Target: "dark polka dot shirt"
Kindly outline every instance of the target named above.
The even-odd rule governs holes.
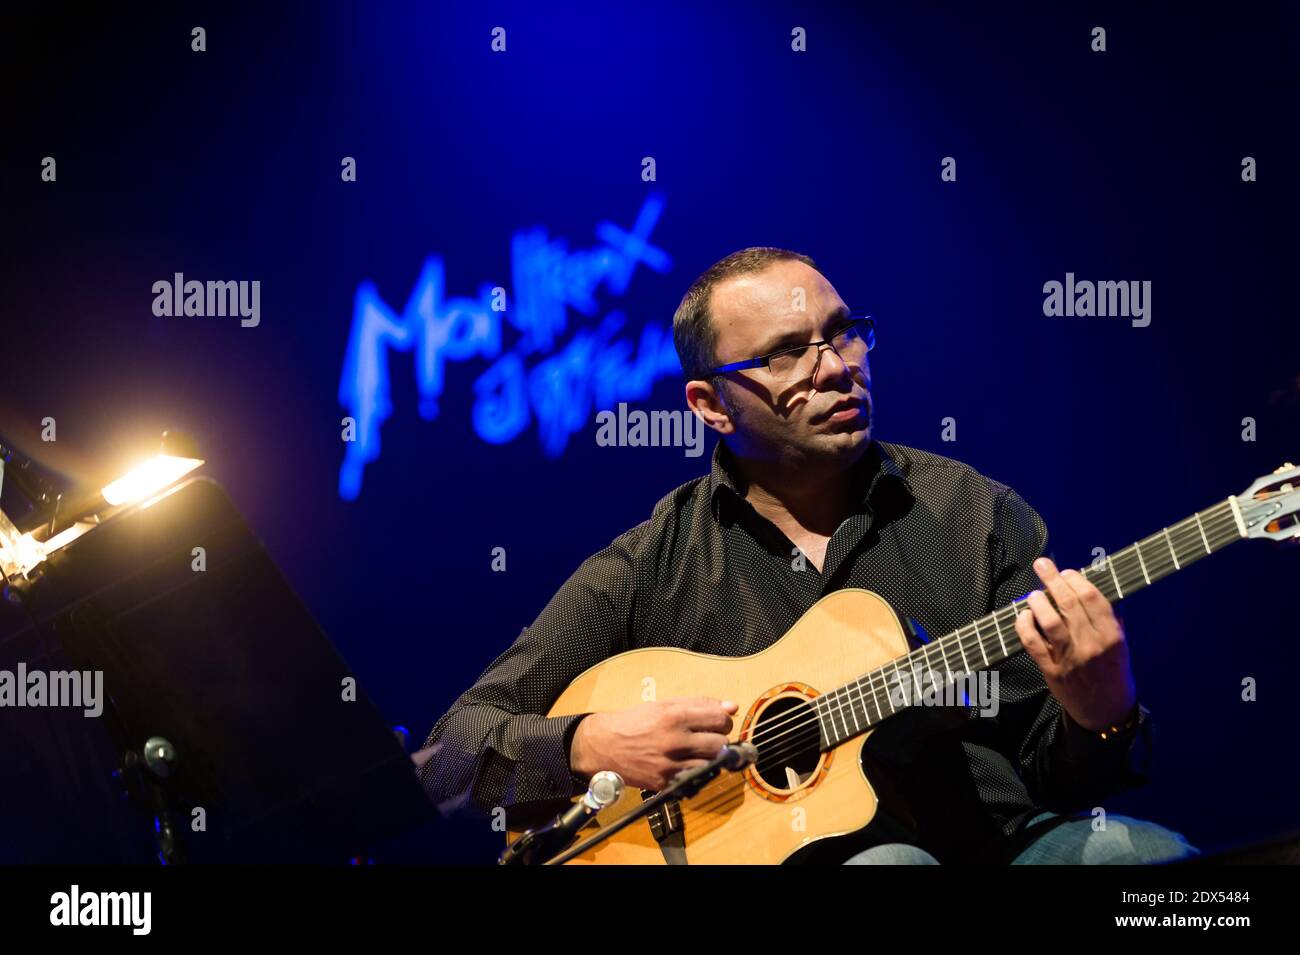
[[[438,748],[421,770],[422,783],[444,813],[504,811],[513,827],[547,817],[586,787],[568,766],[569,743],[580,715],[548,718],[544,715],[576,675],[612,655],[641,647],[669,646],[734,657],[756,653],[778,640],[819,598],[843,587],[863,588],[881,595],[908,624],[910,645],[939,638],[1042,585],[1030,564],[1045,551],[1047,532],[1043,520],[1015,491],[950,458],[874,440],[854,469],[856,505],[828,542],[822,568],[792,559],[794,544],[743,498],[725,445],[716,446],[710,473],[678,487],[657,503],[649,517],[581,564],[538,616],[436,723],[425,745]],[[925,847],[944,861],[1005,861],[1030,839],[1024,825],[1044,808],[1062,812],[1092,809],[1106,795],[1149,780],[1150,712],[1139,706],[1139,724],[1122,736],[1104,741],[1075,724],[1049,692],[1039,668],[1025,652],[997,664],[998,716],[979,716],[975,707],[915,707],[883,722],[868,742],[863,762],[881,803],[867,841],[905,841]]]

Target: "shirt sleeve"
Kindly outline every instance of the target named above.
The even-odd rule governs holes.
[[[549,717],[545,715],[574,678],[593,665],[630,647],[630,612],[634,579],[628,541],[630,532],[584,562],[564,584],[537,617],[435,724],[424,747],[437,747],[419,772],[422,784],[442,813],[489,814],[501,808],[512,826],[531,820],[585,790],[587,782],[570,771],[569,750],[574,730],[584,714]]]
[[[1150,711],[1139,703],[1139,724],[1133,729],[1105,741],[1074,722],[1051,693],[1036,662],[1024,651],[1001,664],[999,730],[1006,752],[1038,805],[1062,813],[1094,806],[1103,797],[1150,781],[1152,748]],[[1041,516],[1014,491],[1008,488],[998,496],[993,531],[994,590],[992,610],[999,608],[1043,585],[1032,567],[1032,561],[1046,552],[1047,530]]]

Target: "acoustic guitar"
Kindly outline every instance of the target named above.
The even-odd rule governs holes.
[[[616,710],[639,704],[648,677],[659,698],[701,695],[737,701],[739,707],[731,742],[748,741],[758,750],[758,760],[741,772],[723,774],[705,785],[692,798],[668,803],[571,860],[568,864],[779,864],[814,842],[861,831],[874,819],[878,798],[862,767],[862,749],[874,728],[922,699],[899,691],[918,673],[977,673],[1022,651],[1013,622],[1026,603],[1023,597],[911,652],[896,613],[882,597],[864,589],[843,589],[823,597],[775,644],[750,656],[726,657],[670,648],[646,648],[615,655],[581,673],[555,702],[548,716]],[[1094,563],[1082,573],[1113,603],[1243,538],[1300,539],[1300,469],[1289,464],[1249,488]],[[617,802],[600,811],[580,834],[584,839],[623,816],[648,796],[629,786]]]

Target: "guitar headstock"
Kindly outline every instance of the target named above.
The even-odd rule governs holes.
[[[1261,537],[1279,540],[1300,540],[1300,468],[1288,462],[1272,474],[1256,481],[1237,498],[1248,537]]]

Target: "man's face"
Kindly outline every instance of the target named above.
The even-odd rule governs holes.
[[[822,346],[816,370],[801,380],[775,381],[766,366],[727,374],[721,389],[735,431],[729,442],[741,456],[798,462],[814,459],[852,461],[869,440],[871,423],[870,375],[865,355],[857,368],[846,365],[829,346]],[[818,271],[796,260],[775,262],[763,271],[730,279],[714,288],[710,310],[716,331],[717,365],[758,357],[791,346],[829,339],[847,323],[849,310],[830,283]]]

